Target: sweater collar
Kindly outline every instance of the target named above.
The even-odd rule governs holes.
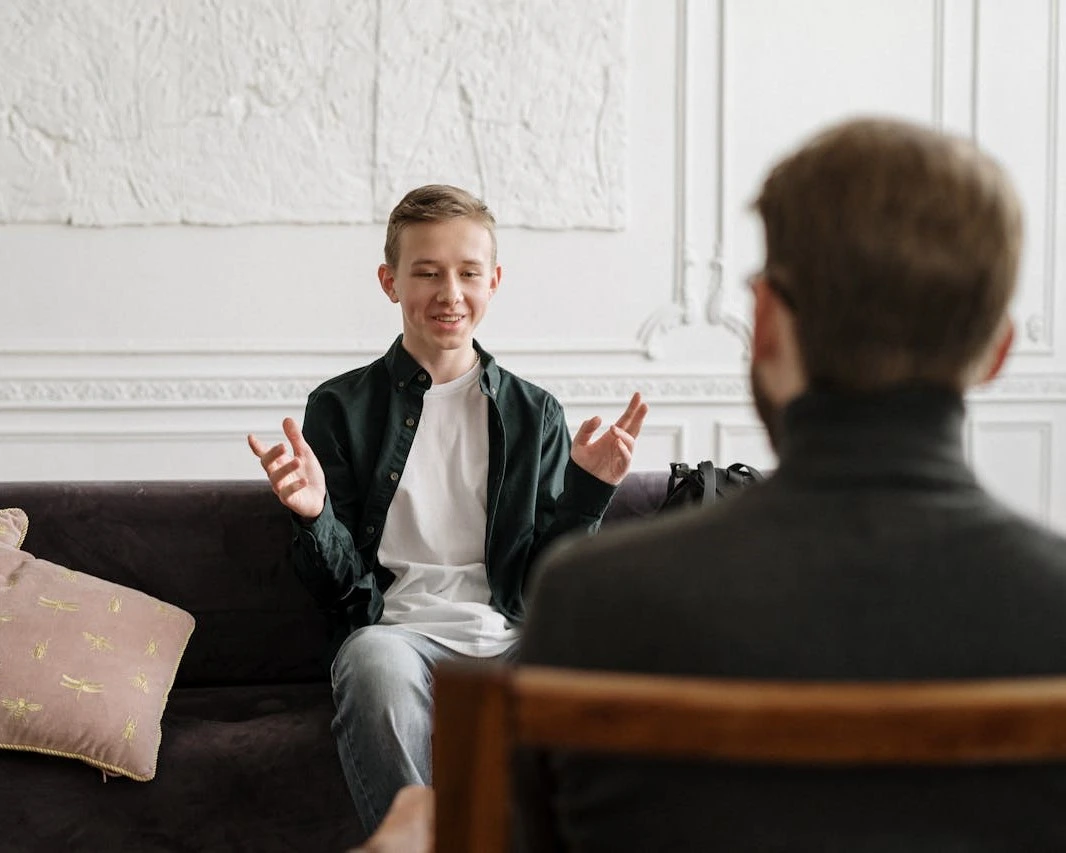
[[[976,480],[966,461],[963,447],[964,401],[956,391],[927,385],[906,385],[875,393],[851,395],[817,390],[808,391],[788,405],[783,413],[780,446],[780,472],[799,472],[818,479],[846,479],[855,483],[865,478],[946,481],[972,483]]]

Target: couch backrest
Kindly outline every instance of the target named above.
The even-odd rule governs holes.
[[[111,482],[33,482],[0,484],[0,507],[19,506],[27,512],[31,523],[23,548],[37,557],[139,590],[191,612],[197,623],[178,674],[178,685],[244,682],[257,683],[327,679],[331,646],[327,623],[295,576],[289,560],[291,520],[264,481],[115,481]],[[667,476],[653,472],[633,472],[616,494],[603,523],[609,525],[653,511],[665,492]]]
[[[327,634],[325,621],[295,577],[288,560],[289,517],[265,483],[236,481],[140,482],[98,482],[13,483],[0,485],[0,506],[19,506],[28,512],[30,526],[23,548],[35,556],[137,589],[191,612],[198,621],[178,674],[178,684],[195,684],[313,680],[326,677]]]

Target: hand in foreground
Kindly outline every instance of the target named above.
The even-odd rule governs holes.
[[[248,443],[266,472],[274,492],[285,506],[299,515],[309,519],[317,518],[324,506],[326,491],[325,477],[320,464],[292,417],[283,420],[283,430],[292,447],[291,455],[284,442],[268,448],[252,434],[247,436]]]
[[[379,827],[363,846],[351,853],[432,853],[434,846],[434,821],[435,815],[433,789],[427,786],[409,785],[399,790]]]
[[[601,418],[596,416],[583,422],[573,440],[571,457],[577,465],[602,481],[617,486],[629,471],[633,449],[648,410],[647,404],[642,403],[640,393],[635,393],[623,415],[593,442],[592,437],[601,424]]]

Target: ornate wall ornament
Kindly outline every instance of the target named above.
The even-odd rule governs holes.
[[[43,0],[5,0],[0,76],[11,83],[0,90],[0,149],[6,166],[0,176],[0,222],[54,222],[95,226],[135,224],[380,223],[406,189],[444,176],[486,197],[501,224],[541,228],[624,228],[626,217],[626,120],[627,0],[592,0],[563,4],[501,4],[494,0],[443,0],[413,4],[397,0],[186,0],[162,3],[58,3]]]

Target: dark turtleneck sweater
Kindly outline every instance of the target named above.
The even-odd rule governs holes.
[[[783,411],[778,470],[765,482],[713,507],[626,526],[559,552],[543,566],[520,653],[522,662],[658,673],[804,679],[922,679],[1066,673],[1066,540],[1017,516],[985,493],[964,459],[962,439],[964,404],[957,394],[929,387],[909,387],[860,397],[809,391]],[[1066,850],[1066,776],[1002,771],[937,777],[923,788],[886,773],[872,779],[845,773],[760,771],[557,758],[548,776],[523,773],[526,831],[532,849],[548,849],[562,838],[583,839],[581,850]],[[537,806],[555,800],[552,834],[538,834],[548,823]],[[838,843],[825,843],[827,821]],[[917,842],[919,833],[937,840],[930,845]]]

